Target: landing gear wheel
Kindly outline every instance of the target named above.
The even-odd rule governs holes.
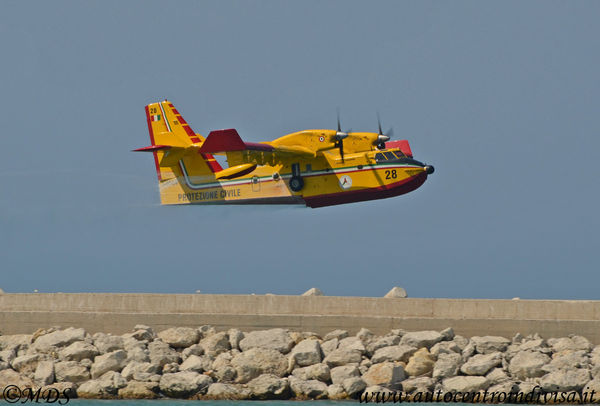
[[[294,176],[290,179],[289,183],[291,190],[295,192],[301,191],[304,185],[304,182],[302,178],[298,176]]]

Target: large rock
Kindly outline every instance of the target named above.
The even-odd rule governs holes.
[[[289,382],[291,390],[295,396],[299,398],[322,399],[327,397],[328,393],[328,386],[324,383],[316,380],[312,380],[304,381],[297,378],[293,377],[289,377]]]
[[[392,289],[385,294],[384,298],[406,298],[407,294],[405,289],[401,287],[393,287]]]
[[[181,372],[164,374],[161,378],[159,384],[161,392],[165,394],[166,396],[174,398],[187,398],[198,393],[205,393],[212,381],[210,377],[191,371],[185,371]]]
[[[307,339],[311,339],[321,341],[321,338],[319,334],[313,332],[305,331],[300,332],[298,331],[290,331],[289,334],[291,339],[294,341],[295,345],[299,344],[302,341]]]
[[[594,347],[585,337],[579,336],[573,336],[571,337],[555,338],[551,338],[547,340],[548,345],[550,345],[553,352],[561,352],[567,350],[576,351],[580,350],[589,351]]]
[[[590,365],[590,361],[586,351],[582,350],[575,351],[569,350],[565,350],[554,354],[552,359],[549,364],[544,365],[543,370],[549,372],[554,371],[558,369],[564,369],[581,368],[588,369]]]
[[[408,362],[409,358],[417,351],[417,348],[413,346],[401,345],[395,345],[397,346],[392,346],[380,348],[376,351],[371,358],[371,362],[376,363],[390,361],[397,361]]]
[[[518,393],[520,389],[519,388],[519,384],[510,380],[497,384],[491,386],[487,389],[488,393],[496,392],[511,393]],[[525,396],[529,392],[524,392]]]
[[[116,397],[119,389],[125,387],[127,384],[126,380],[117,372],[109,371],[98,379],[94,379],[83,383],[77,389],[77,394],[79,398],[98,399]]]
[[[231,346],[228,334],[225,332],[219,332],[211,335],[201,340],[199,344],[203,349],[206,354],[215,357],[220,354],[229,351],[231,348]]]
[[[359,339],[366,345],[367,344],[375,338],[375,334],[369,330],[365,328],[362,328],[357,332],[356,337]]]
[[[484,375],[493,368],[497,366],[502,365],[502,354],[499,352],[493,352],[495,353],[483,354],[477,354],[470,358],[467,362],[463,364],[460,370],[466,375]]]
[[[149,355],[151,363],[157,364],[161,367],[169,363],[178,362],[180,361],[180,357],[179,353],[171,348],[167,343],[160,341],[154,341],[148,344]]]
[[[157,364],[153,364],[146,362],[131,361],[122,369],[121,374],[126,380],[130,380],[143,381],[150,376],[158,373],[160,369]]]
[[[421,392],[425,393],[426,392],[431,392],[431,391],[435,384],[435,380],[431,378],[427,377],[415,377],[417,378],[412,378],[402,381],[402,390],[406,393]]]
[[[339,341],[336,337],[332,339],[327,341],[325,341],[320,344],[323,355],[325,357],[338,348]]]
[[[204,355],[203,356],[191,355],[180,365],[179,369],[183,371],[185,370],[189,370],[200,373],[208,371],[212,369],[213,360],[210,356]]]
[[[348,337],[340,340],[338,345],[338,349],[342,349],[359,351],[362,354],[366,353],[366,349],[362,340],[358,337]]]
[[[447,378],[442,381],[443,391],[448,392],[475,392],[489,388],[489,382],[485,377],[479,376],[457,376],[453,377]]]
[[[449,327],[441,331],[440,330],[440,334],[442,335],[444,341],[449,341],[454,339],[455,335],[453,328]]]
[[[292,350],[290,354],[290,358],[293,359],[295,364],[299,366],[307,366],[315,364],[320,363],[322,359],[321,352],[321,348],[319,343],[317,340],[309,339],[305,339],[296,345]]]
[[[253,348],[261,348],[277,350],[281,353],[288,354],[294,345],[294,343],[287,330],[277,328],[268,330],[255,331],[245,334],[245,337],[240,341],[239,346],[242,351],[247,351]]]
[[[403,345],[410,346],[418,348],[425,347],[429,349],[435,344],[443,340],[443,336],[439,332],[435,331],[420,331],[416,332],[408,332],[402,336],[400,344]]]
[[[231,365],[231,361],[233,357],[230,353],[221,353],[214,361],[212,366],[214,377],[216,377],[219,382],[232,382],[237,378],[237,373],[235,369]]]
[[[328,341],[332,339],[337,339],[338,341],[345,338],[349,336],[349,335],[348,331],[344,330],[337,329],[328,333],[323,337],[323,341]]]
[[[32,346],[37,352],[47,352],[54,351],[58,347],[62,347],[71,344],[76,341],[82,341],[85,337],[85,330],[82,328],[71,328],[73,327],[63,330],[55,331],[41,336],[36,339]]]
[[[57,393],[61,399],[66,399],[67,395],[70,400],[77,397],[76,391],[77,385],[71,382],[56,382],[50,385],[46,385],[41,387],[42,393],[46,393],[50,396],[56,397],[55,396]],[[53,393],[53,395],[49,394]],[[66,403],[62,402],[64,404]]]
[[[53,383],[55,378],[54,369],[54,361],[40,361],[37,365],[34,375],[34,382],[39,386],[44,386],[49,385]]]
[[[22,349],[27,349],[32,341],[32,335],[28,334],[19,334],[15,335],[4,335],[0,336],[0,350],[5,351],[5,350],[17,352]]]
[[[325,357],[323,361],[325,363],[331,368],[344,365],[351,363],[359,363],[362,359],[361,352],[357,350],[352,350],[348,349],[338,348]]]
[[[385,362],[372,365],[362,377],[362,378],[368,386],[372,386],[377,385],[392,388],[397,388],[402,381],[406,378],[404,368],[400,365],[395,364],[391,362]]]
[[[127,364],[127,353],[123,350],[119,350],[95,357],[95,359],[90,371],[93,379],[97,378],[109,371],[113,371],[120,372]]]
[[[366,347],[367,353],[371,355],[375,353],[379,349],[385,347],[394,346],[400,343],[401,337],[397,335],[388,335],[383,337],[372,340]]]
[[[133,338],[140,341],[145,341],[149,342],[154,340],[156,338],[156,334],[152,328],[148,326],[144,325],[137,325],[134,327],[134,331],[129,335]]]
[[[328,399],[333,400],[341,400],[346,399],[347,395],[344,390],[342,385],[334,384],[332,384],[328,386],[328,391],[327,395]]]
[[[36,370],[38,364],[42,358],[40,354],[27,354],[29,355],[24,355],[16,357],[12,360],[11,365],[13,369],[20,373],[27,374],[31,373]]]
[[[212,368],[213,370],[217,370],[223,368],[227,366],[230,366],[233,355],[229,352],[225,352],[227,353],[222,353],[217,356],[214,360],[212,364]]]
[[[118,390],[118,397],[122,399],[154,399],[158,398],[159,386],[158,382],[145,382],[131,381],[124,387]]]
[[[348,395],[348,396],[353,398],[356,397],[366,389],[367,385],[360,377],[351,377],[343,380],[342,386],[344,390]]]
[[[439,380],[440,379],[456,376],[462,363],[462,358],[460,354],[454,353],[443,353],[439,355],[432,372],[432,377]]]
[[[238,329],[229,329],[227,332],[229,339],[231,349],[239,350],[239,343],[244,337],[244,333]]]
[[[9,350],[4,350],[0,351],[0,361],[3,362],[10,364],[16,357],[17,356],[15,350],[11,349]]]
[[[14,385],[20,388],[34,387],[34,382],[27,376],[19,373],[11,369],[8,369],[0,371],[0,394],[7,386]]]
[[[231,361],[231,366],[236,369],[238,383],[246,383],[255,378],[263,374],[272,374],[282,378],[287,373],[288,367],[288,359],[278,351],[272,349],[255,347],[235,355]]]
[[[318,380],[324,382],[329,382],[331,378],[331,370],[327,364],[319,363],[306,367],[294,369],[292,373],[293,376],[303,380]]]
[[[200,338],[200,332],[196,329],[185,327],[176,327],[165,330],[158,333],[158,337],[164,342],[168,344],[174,348],[185,348],[197,343]]]
[[[186,348],[182,351],[180,355],[182,360],[186,360],[189,356],[194,355],[200,356],[204,354],[204,350],[202,346],[198,344],[195,344],[191,346]]]
[[[98,349],[93,345],[84,341],[77,341],[64,348],[59,351],[59,355],[60,359],[64,360],[73,361],[80,361],[83,359],[88,359],[93,360],[95,356],[99,354]]]
[[[550,362],[550,358],[546,355],[539,352],[526,351],[522,351],[513,356],[509,364],[508,370],[512,376],[522,380],[529,378],[542,377],[546,372],[541,368],[545,365]]]
[[[250,390],[243,385],[236,384],[214,383],[209,386],[206,396],[211,399],[224,400],[245,400],[249,398],[251,394]]]
[[[512,341],[506,338],[498,336],[476,336],[471,338],[471,341],[475,346],[477,353],[482,354],[487,354],[495,352],[504,352]]]
[[[426,348],[421,348],[413,354],[405,368],[406,373],[411,376],[419,376],[430,375],[435,365],[434,358],[429,352]]]
[[[530,351],[536,351],[545,352],[543,353],[549,352],[549,350],[544,339],[540,338],[539,339],[535,339],[531,340],[523,341],[518,345],[518,350],[521,351],[529,350]]]
[[[486,377],[491,385],[495,385],[508,381],[510,378],[504,371],[502,368],[494,368],[496,369],[492,369],[489,373],[487,373]]]
[[[55,378],[57,382],[65,382],[80,383],[86,381],[90,379],[90,374],[87,368],[75,361],[64,361],[54,363]]]
[[[93,342],[94,346],[100,354],[103,354],[126,348],[125,347],[124,340],[122,336],[114,336],[109,334],[101,333],[97,333],[93,335]]]
[[[144,348],[138,347],[134,347],[130,349],[125,350],[127,351],[127,357],[128,361],[146,362],[150,362],[150,359],[148,350]]]
[[[330,371],[331,380],[333,384],[342,384],[345,379],[353,377],[360,377],[360,372],[357,366],[351,365],[347,365],[345,366],[341,366],[333,368]]]
[[[583,394],[588,394],[588,401],[592,391],[596,391],[594,392],[596,403],[597,401],[597,396],[600,395],[600,379],[594,378],[585,385],[582,391]]]
[[[574,369],[572,370],[557,370],[546,375],[540,379],[539,383],[543,390],[547,392],[558,391],[562,392],[575,391],[580,391],[590,380],[590,375],[588,370],[584,369]]]
[[[462,350],[462,357],[465,362],[473,355],[475,354],[475,345],[473,341],[469,341],[464,347]]]
[[[290,394],[288,379],[283,379],[271,374],[264,374],[252,380],[247,385],[251,392],[253,399],[263,400],[272,399],[287,399]]]
[[[443,353],[447,354],[450,353],[456,353],[460,354],[462,350],[457,344],[456,342],[452,341],[442,341],[432,346],[430,351],[432,355],[437,356]]]
[[[313,287],[303,293],[301,296],[323,296],[323,292],[320,289]]]

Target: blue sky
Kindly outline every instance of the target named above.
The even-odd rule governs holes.
[[[1,288],[8,292],[129,292],[298,294],[314,286],[331,295],[382,296],[393,286],[403,286],[411,297],[597,299],[600,280],[597,152],[600,148],[599,2],[507,1],[498,2],[308,1],[52,2],[5,1],[0,15],[2,154],[0,161],[0,228]],[[165,98],[171,100],[196,132],[233,127],[248,141],[265,141],[305,128],[335,128],[336,107],[341,109],[342,126],[357,131],[376,131],[378,110],[385,128],[393,125],[396,139],[409,139],[416,159],[435,165],[436,171],[418,191],[397,198],[318,209],[270,206],[160,207],[152,157],[129,150],[149,144],[143,105]]]

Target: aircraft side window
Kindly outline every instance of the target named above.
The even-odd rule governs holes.
[[[397,159],[395,155],[391,152],[385,152],[384,154],[386,158],[386,159],[391,160],[395,160]]]
[[[312,170],[312,165],[310,164],[306,164],[306,170],[307,172],[311,172]]]
[[[401,151],[394,151],[395,155],[399,158],[404,158],[405,156],[403,152]]]
[[[375,157],[376,161],[384,161],[388,159],[382,154],[384,153],[377,153],[376,155],[375,153]]]

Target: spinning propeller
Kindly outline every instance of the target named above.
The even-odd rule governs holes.
[[[345,131],[347,132],[342,132],[341,129],[340,119],[339,108],[337,111],[337,131],[334,137],[336,141],[335,146],[339,148],[341,158],[343,164],[344,160],[343,139],[345,139],[349,134],[351,130]]]
[[[378,137],[376,141],[375,142],[376,146],[380,149],[385,149],[385,142],[389,141],[390,139],[393,135],[393,128],[390,128],[385,134],[383,133],[380,118],[379,113],[377,113],[378,129]]]
[[[343,141],[350,134],[351,130],[345,131],[345,132],[341,130],[340,116],[339,109],[337,111],[337,129],[336,133],[334,137],[335,141],[334,148],[339,148],[340,155],[343,163],[344,161],[344,152]],[[393,128],[391,128],[385,133],[383,133],[379,113],[377,113],[378,131],[378,136],[374,143],[379,149],[385,149],[385,143],[390,140],[393,135]]]

